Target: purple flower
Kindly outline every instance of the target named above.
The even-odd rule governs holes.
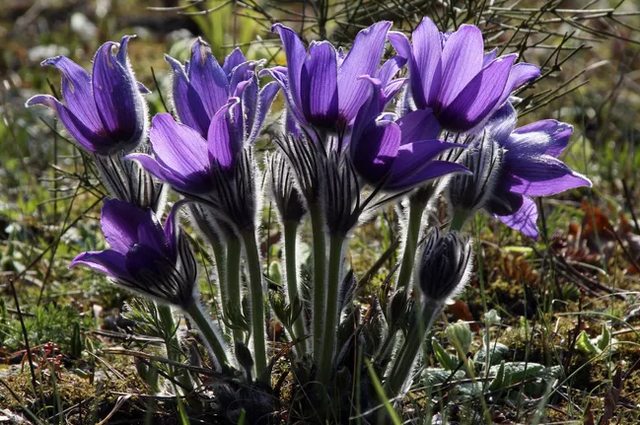
[[[121,285],[162,302],[172,304],[187,309],[195,302],[195,288],[197,273],[196,261],[185,237],[180,235],[175,220],[178,204],[171,210],[163,227],[150,209],[143,210],[127,202],[106,199],[101,214],[101,224],[103,233],[111,249],[100,251],[82,253],[73,260],[70,266],[85,265],[116,280]]]
[[[430,19],[425,17],[412,34],[413,46],[404,34],[397,32],[389,32],[389,39],[400,55],[408,60],[409,64],[411,95],[417,109],[431,108],[443,129],[459,132],[467,132],[483,122],[495,110],[504,103],[515,89],[539,76],[540,72],[537,66],[526,63],[513,64],[518,56],[514,54],[497,57],[497,49],[485,54],[482,33],[476,26],[462,25],[457,31],[450,33],[441,33]]]
[[[285,51],[287,62],[287,67],[276,67],[265,70],[283,87],[291,115],[300,125],[335,130],[352,123],[359,109],[366,101],[369,95],[368,82],[357,79],[363,75],[369,75],[379,79],[384,87],[401,84],[391,79],[404,64],[405,60],[397,56],[392,58],[380,68],[380,61],[383,54],[386,37],[392,22],[379,22],[359,32],[349,53],[345,56],[341,49],[337,51],[331,43],[326,41],[312,42],[307,50],[295,32],[291,29],[280,24],[273,25],[273,29],[279,33]]]
[[[124,36],[119,43],[109,41],[100,47],[94,58],[92,75],[67,57],[59,56],[45,60],[42,65],[53,65],[63,73],[62,94],[66,104],[61,103],[51,95],[38,95],[31,98],[25,103],[27,107],[34,105],[44,105],[56,111],[65,128],[82,147],[93,153],[107,155],[121,151],[132,151],[144,136],[147,123],[147,107],[140,93],[149,91],[136,81],[126,55],[128,41],[134,36]],[[118,53],[114,54],[114,46],[118,46]]]
[[[247,141],[253,142],[257,136],[263,120],[278,90],[277,83],[267,84],[259,94],[258,83],[254,70],[259,63],[247,60],[238,48],[225,58],[224,64],[220,66],[212,54],[210,46],[200,38],[192,45],[191,60],[186,62],[184,67],[176,60],[167,55],[164,56],[173,69],[173,101],[177,114],[181,121],[200,133],[201,136],[206,137],[212,118],[228,101],[231,96],[241,99],[243,109],[248,117],[247,121],[243,122],[243,114],[238,114],[236,118],[239,122],[239,127],[245,129]]]
[[[460,148],[466,146],[436,139],[439,129],[438,124],[429,111],[420,110],[412,112],[397,120],[390,114],[383,113],[384,107],[388,101],[395,93],[385,93],[382,83],[376,79],[366,76],[362,78],[371,84],[371,95],[367,104],[362,107],[355,120],[349,142],[350,156],[355,169],[362,178],[373,186],[384,183],[383,189],[392,191],[410,188],[430,179],[454,172],[469,172],[464,166],[446,161],[438,160],[439,155],[452,148]]]
[[[539,234],[536,222],[538,215],[537,207],[531,196],[545,196],[557,194],[567,190],[583,186],[591,187],[591,181],[583,175],[575,172],[557,158],[566,147],[573,130],[572,125],[554,120],[542,120],[516,129],[517,114],[511,104],[506,104],[488,121],[487,130],[493,139],[505,150],[496,185],[484,208],[489,212],[494,214],[506,225],[536,240]]]

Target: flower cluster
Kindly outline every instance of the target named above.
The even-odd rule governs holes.
[[[391,22],[379,22],[359,32],[347,53],[327,41],[311,42],[308,48],[294,30],[278,23],[272,29],[281,39],[287,65],[265,68],[265,61],[251,61],[237,48],[220,65],[203,39],[195,40],[189,60],[184,63],[166,55],[173,76],[171,97],[175,113],[155,114],[147,131],[147,108],[141,93],[147,91],[134,77],[126,53],[130,36],[102,45],[95,56],[92,75],[64,56],[43,62],[61,69],[64,103],[48,95],[34,96],[26,105],[45,105],[55,110],[67,131],[80,147],[93,154],[111,198],[105,201],[101,219],[103,234],[112,249],[81,254],[71,264],[88,266],[127,288],[183,311],[196,324],[218,370],[244,369],[246,379],[270,384],[266,321],[271,295],[264,278],[259,239],[259,219],[262,203],[262,168],[281,223],[286,308],[272,301],[273,312],[283,324],[297,356],[313,362],[309,378],[331,387],[345,365],[365,323],[351,302],[357,293],[353,274],[346,270],[348,242],[355,228],[383,204],[396,201],[404,219],[402,259],[389,308],[380,313],[389,320],[384,341],[366,351],[381,368],[388,394],[394,396],[406,389],[427,331],[447,300],[457,295],[467,281],[473,260],[470,239],[462,235],[463,223],[481,209],[533,239],[538,238],[536,198],[592,184],[557,158],[569,142],[572,126],[552,119],[517,127],[514,92],[541,75],[537,66],[518,62],[515,54],[497,57],[497,50],[485,52],[481,29],[467,24],[450,33],[441,33],[429,18],[424,18],[410,37],[391,30]],[[197,263],[177,217],[180,212],[188,215],[209,242],[215,258],[222,319],[213,326],[199,302]],[[254,147],[277,93],[284,97],[286,109],[264,168],[257,161]],[[308,220],[312,230],[311,273],[300,272],[297,244],[299,226]],[[424,209],[442,193],[451,210],[450,223],[423,223]],[[165,184],[181,198],[170,211],[163,227],[158,220],[164,214],[158,195]],[[400,320],[412,311],[419,320]],[[406,321],[411,331],[398,332]]]

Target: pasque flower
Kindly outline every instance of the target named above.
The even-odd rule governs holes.
[[[70,266],[85,265],[112,278],[125,287],[160,301],[187,309],[195,302],[195,287],[197,275],[197,264],[186,237],[179,232],[176,221],[177,207],[171,210],[163,227],[151,209],[143,210],[134,205],[123,201],[106,199],[101,214],[101,224],[103,233],[111,248],[103,251],[81,253],[73,260]]]
[[[61,103],[51,95],[37,95],[27,101],[26,106],[44,105],[56,111],[62,123],[71,136],[85,149],[96,154],[107,155],[122,151],[131,151],[136,147],[145,134],[147,122],[147,107],[140,93],[149,91],[136,81],[127,57],[127,45],[132,36],[124,36],[119,43],[109,41],[100,47],[94,58],[92,75],[67,57],[59,56],[45,60],[42,64],[56,66],[63,73],[62,86],[62,93],[65,103]],[[117,45],[119,51],[114,55],[114,49]]]
[[[193,45],[191,51],[191,60],[186,62],[184,66],[172,57],[164,55],[173,70],[173,102],[178,116],[182,122],[199,132],[201,136],[206,137],[212,118],[227,102],[230,97],[240,98],[248,121],[243,123],[244,117],[241,113],[236,116],[240,128],[246,128],[248,141],[253,141],[258,136],[258,132],[272,101],[278,90],[277,83],[267,84],[259,94],[258,83],[254,70],[259,62],[247,60],[238,47],[225,58],[223,65],[219,65],[208,44],[198,38]]]
[[[497,144],[503,152],[500,156],[499,163],[493,168],[493,172],[498,174],[490,194],[486,198],[483,208],[501,220],[506,225],[517,230],[530,237],[537,239],[539,232],[536,224],[538,213],[536,204],[531,196],[548,196],[581,186],[591,186],[590,180],[570,168],[558,158],[566,147],[573,130],[571,125],[553,119],[543,120],[516,129],[517,115],[512,105],[507,103],[491,117],[486,127],[487,136],[491,138],[490,145]]]
[[[349,142],[350,157],[356,171],[365,181],[374,186],[383,183],[383,190],[403,190],[440,176],[455,172],[469,172],[464,166],[450,162],[438,160],[439,155],[450,149],[465,146],[436,139],[439,129],[438,125],[430,111],[418,110],[397,119],[391,114],[383,113],[384,107],[395,93],[387,93],[381,81],[364,75],[360,80],[369,81],[371,88],[371,94],[367,102],[360,110],[355,120]]]
[[[312,42],[307,50],[298,36],[293,30],[281,24],[274,25],[273,30],[279,33],[286,55],[287,63],[286,67],[276,67],[266,70],[283,87],[290,113],[300,125],[334,130],[352,123],[359,109],[367,100],[369,93],[368,82],[357,79],[363,75],[369,75],[379,79],[384,88],[391,85],[390,90],[401,82],[391,79],[404,64],[405,60],[397,56],[390,59],[380,68],[380,63],[391,22],[379,22],[359,32],[355,39],[352,47],[346,56],[341,49],[337,51],[329,41]]]
[[[412,44],[404,34],[397,32],[389,32],[389,39],[400,55],[408,60],[410,77],[410,92],[416,109],[431,108],[442,128],[457,132],[467,132],[482,122],[497,108],[504,103],[515,89],[539,76],[540,72],[537,66],[526,63],[513,64],[518,56],[514,54],[497,57],[497,49],[485,54],[482,33],[477,27],[470,25],[461,25],[457,31],[450,33],[441,33],[431,19],[425,17],[412,34]]]

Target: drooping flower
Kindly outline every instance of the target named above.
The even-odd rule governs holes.
[[[477,27],[470,25],[461,25],[457,31],[450,33],[441,33],[431,19],[425,17],[412,34],[412,44],[404,34],[397,32],[389,32],[389,39],[400,55],[408,60],[409,65],[411,97],[417,109],[431,109],[443,129],[458,132],[467,132],[481,123],[506,101],[514,90],[539,76],[539,67],[526,63],[513,64],[518,56],[514,54],[497,57],[497,49],[485,54],[482,33]]]
[[[44,105],[56,111],[62,123],[71,136],[87,151],[101,155],[108,155],[121,151],[127,152],[133,150],[145,135],[147,123],[147,106],[141,94],[149,91],[136,81],[127,57],[127,45],[132,36],[124,36],[119,43],[109,41],[99,48],[94,58],[92,75],[67,57],[59,56],[45,60],[42,64],[55,66],[63,73],[62,86],[62,93],[65,103],[61,103],[51,95],[37,95],[26,101],[26,106]],[[114,55],[114,47],[118,47],[118,52]]]
[[[361,108],[356,119],[348,142],[351,160],[360,177],[373,186],[383,183],[382,189],[391,191],[402,190],[418,185],[424,181],[455,172],[469,172],[464,166],[455,163],[439,160],[438,156],[449,149],[465,147],[464,145],[443,141],[436,139],[439,128],[430,112],[422,110],[412,112],[398,119],[391,115],[383,112],[389,97],[395,93],[386,93],[381,82],[376,79],[365,76],[362,80],[367,80],[371,85],[371,94],[367,104]]]
[[[571,125],[553,119],[539,121],[516,129],[517,115],[512,105],[507,103],[491,117],[486,127],[488,135],[503,151],[499,166],[495,167],[494,172],[498,173],[494,186],[483,207],[488,212],[494,215],[508,226],[519,231],[537,240],[539,233],[536,222],[538,215],[537,206],[531,196],[547,196],[557,194],[567,190],[583,186],[591,187],[591,180],[574,171],[558,158],[566,147],[573,130]]]
[[[198,38],[193,45],[191,51],[191,60],[186,62],[184,66],[174,58],[164,55],[173,70],[173,101],[177,114],[181,121],[200,133],[201,136],[206,137],[213,116],[227,103],[229,98],[234,97],[241,99],[243,109],[248,117],[245,123],[243,114],[238,114],[236,118],[248,142],[253,142],[257,136],[265,116],[278,90],[277,83],[268,84],[258,93],[258,81],[254,71],[259,62],[247,60],[238,47],[225,58],[223,65],[219,65],[207,43]]]
[[[442,234],[438,228],[434,226],[427,236],[417,269],[416,279],[427,301],[437,304],[441,304],[453,297],[461,291],[469,278],[472,264],[472,245],[470,240],[456,232],[449,232]]]
[[[346,56],[341,49],[337,51],[329,41],[312,42],[307,50],[298,36],[293,30],[280,24],[273,25],[273,30],[279,33],[286,54],[287,62],[286,67],[276,67],[265,70],[283,87],[290,113],[299,125],[331,130],[339,130],[343,127],[352,123],[359,109],[366,101],[369,95],[368,82],[357,79],[363,75],[369,75],[379,79],[385,89],[393,90],[395,86],[402,83],[391,79],[404,64],[405,60],[397,56],[390,59],[380,68],[380,63],[391,22],[379,22],[359,32],[355,39],[352,47]]]
[[[154,156],[143,154],[131,154],[125,158],[136,160],[149,172],[161,180],[170,184],[175,190],[212,208],[215,215],[240,229],[252,225],[254,221],[256,204],[253,173],[254,169],[251,144],[246,143],[248,137],[237,117],[247,113],[239,105],[241,100],[232,97],[212,118],[206,140],[195,130],[184,124],[177,123],[169,113],[157,114],[152,121],[152,127],[149,134]],[[251,117],[260,126],[264,115]]]
[[[155,299],[160,302],[178,306],[186,310],[196,302],[195,287],[197,280],[197,264],[186,237],[180,233],[175,219],[177,208],[171,210],[163,227],[154,213],[149,209],[143,210],[128,202],[106,199],[101,214],[101,224],[103,233],[111,248],[103,251],[87,252],[78,255],[69,266],[85,265],[112,278],[124,287]]]

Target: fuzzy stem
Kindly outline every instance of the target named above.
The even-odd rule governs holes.
[[[422,218],[425,204],[410,198],[405,241],[402,259],[399,272],[397,284],[397,289],[404,288],[408,290],[414,268],[417,246],[420,234]]]
[[[451,220],[449,227],[450,232],[456,231],[460,231],[470,216],[469,211],[456,209]]]
[[[289,298],[289,303],[293,306],[294,300],[301,300],[298,293],[298,274],[296,248],[297,230],[300,223],[293,221],[285,221],[282,226],[284,241],[284,246],[285,268],[287,289]],[[294,322],[293,327],[294,333],[291,337],[296,340],[304,337],[306,334],[304,322],[304,313],[302,310]],[[306,341],[301,341],[296,344],[296,351],[301,358],[306,353]]]
[[[426,335],[431,327],[435,318],[443,306],[439,304],[427,303],[423,306],[421,317],[418,317],[417,323],[410,330],[406,337],[402,346],[398,352],[397,356],[385,383],[384,389],[387,396],[391,398],[396,397],[402,389],[412,369],[421,346],[425,340]]]
[[[190,306],[185,309],[185,312],[193,322],[200,332],[211,356],[217,360],[222,370],[224,370],[228,362],[223,340],[220,336],[214,329],[212,324],[206,316],[198,302],[193,302]]]
[[[314,361],[319,362],[321,354],[322,340],[322,334],[324,326],[326,291],[326,247],[324,217],[320,204],[318,202],[310,206],[309,211],[312,229],[313,245],[313,343]]]
[[[167,357],[172,361],[180,363],[182,355],[177,332],[175,332],[175,322],[171,306],[163,304],[156,304],[159,318],[166,336],[165,344],[167,352]],[[173,377],[174,376],[185,388],[191,389],[194,387],[188,374],[184,373],[184,370],[180,370],[171,364],[169,368]]]
[[[323,343],[322,348],[318,379],[325,385],[329,383],[331,375],[331,367],[335,349],[337,333],[339,293],[344,255],[343,255],[346,238],[344,236],[330,235],[328,279],[328,286],[324,332],[322,340]]]
[[[256,238],[256,233],[254,228],[243,230],[241,234],[244,242],[246,259],[248,265],[249,271],[250,294],[251,300],[251,313],[254,353],[257,379],[269,385],[270,377],[266,372],[267,364],[266,343],[265,339],[266,332],[264,316],[264,295],[262,281],[262,268]]]
[[[238,237],[232,236],[227,239],[226,272],[227,301],[228,305],[223,304],[223,309],[227,318],[233,326],[232,333],[234,342],[239,341],[244,342],[244,337],[242,330],[237,327],[236,319],[240,319],[242,314],[240,276],[240,263],[242,248],[241,242]]]

